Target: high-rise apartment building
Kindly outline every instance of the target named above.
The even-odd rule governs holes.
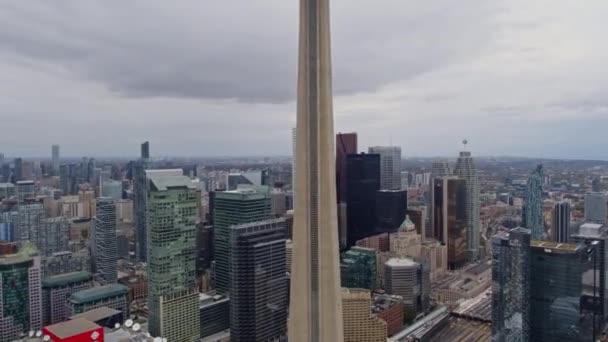
[[[492,237],[492,342],[518,341],[525,342],[530,341],[530,303],[531,279],[530,270],[531,254],[530,250],[531,236],[529,229],[521,228],[516,228],[507,233],[500,233]]]
[[[530,327],[530,341],[596,341],[593,337],[593,311],[585,309],[584,303],[588,300],[589,288],[584,288],[588,285],[598,285],[600,280],[596,278],[596,284],[584,284],[589,280],[593,281],[593,277],[587,277],[593,274],[594,263],[593,250],[589,250],[584,245],[538,241],[532,241],[531,246]],[[596,337],[600,335],[596,326]]]
[[[385,263],[385,289],[388,294],[402,296],[404,303],[406,320],[410,321],[416,318],[420,314],[427,312],[430,307],[430,273],[428,265],[424,263],[419,263],[409,258],[392,258]]]
[[[252,341],[278,341],[286,339],[288,307],[286,256],[286,237],[287,229],[285,219],[273,219],[264,221],[243,224],[230,227],[231,264],[230,311],[230,339],[235,342]]]
[[[541,164],[531,173],[528,179],[524,198],[523,219],[522,219],[524,227],[530,229],[532,233],[532,240],[542,240],[544,235],[543,205],[542,194],[542,189],[544,174],[542,164]]]
[[[380,155],[380,189],[387,190],[401,189],[401,148],[394,146],[375,146],[373,147],[369,147],[368,152],[371,154],[376,154]]]
[[[57,175],[59,174],[60,162],[60,149],[59,145],[52,145],[52,169],[54,174]]]
[[[195,262],[197,203],[197,190],[193,183],[186,176],[150,176],[147,204],[148,214],[148,284],[149,332],[154,336],[160,336],[172,341],[196,341],[200,338],[199,299],[195,284],[196,267]]]
[[[468,240],[469,232],[468,225],[470,222],[468,218],[469,211],[467,206],[468,194],[467,182],[463,179],[453,176],[447,176],[434,179],[432,191],[433,195],[432,211],[433,237],[447,246],[448,266],[451,269],[457,269],[463,266],[467,262]]]
[[[357,140],[357,133],[338,133],[336,136],[336,178],[338,203],[346,201],[347,191],[347,156],[350,154],[357,154],[358,149]]]
[[[344,326],[344,342],[383,342],[387,341],[387,323],[372,313],[371,309],[372,303],[370,291],[365,289],[354,289],[342,288],[342,303]]]
[[[271,218],[271,212],[270,193],[266,187],[241,187],[236,190],[220,192],[215,192],[213,213],[214,227],[215,278],[216,290],[223,295],[230,291],[231,266],[230,227],[236,225],[267,220]]]
[[[376,194],[376,233],[393,233],[397,231],[404,220],[405,220],[407,212],[407,190],[379,190]]]
[[[12,341],[18,338],[20,334],[29,332],[41,330],[43,321],[42,308],[41,280],[40,259],[37,255],[37,250],[32,244],[26,243],[17,254],[1,255],[0,258],[0,341]]]
[[[116,209],[116,205],[113,199],[105,197],[99,197],[96,202],[96,213],[94,221],[94,229],[93,242],[95,246],[94,253],[94,261],[99,281],[103,284],[109,284],[116,283],[117,279],[117,239],[116,232],[117,228]]]
[[[585,195],[585,221],[591,223],[606,224],[607,212],[607,199],[605,194],[601,192],[590,192]]]
[[[347,247],[353,246],[356,241],[375,234],[376,218],[376,196],[377,192],[380,188],[380,156],[377,154],[358,154],[347,156],[347,195],[346,199],[347,205]]]
[[[469,260],[477,260],[479,257],[480,233],[480,201],[479,197],[480,189],[476,166],[470,152],[461,152],[454,169],[454,174],[460,178],[465,180],[466,184],[466,201],[467,223],[466,227],[467,231],[467,256]]]
[[[553,209],[552,224],[552,230],[551,234],[552,240],[556,242],[565,243],[569,242],[571,231],[571,208],[570,203],[566,202],[560,202],[555,204]]]
[[[296,194],[294,214],[293,245],[293,261],[291,277],[289,336],[289,342],[343,341],[342,306],[340,285],[339,244],[337,224],[337,196],[336,191],[331,70],[329,0],[300,0],[300,30],[297,114]]]
[[[376,289],[377,275],[377,251],[373,249],[369,248],[355,246],[343,254],[341,269],[341,278],[343,287],[352,288],[359,288],[371,290]]]

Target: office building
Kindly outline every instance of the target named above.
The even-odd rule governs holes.
[[[286,338],[288,309],[286,254],[286,223],[283,218],[230,226],[231,267],[230,280],[230,340],[236,342],[251,341],[278,341]]]
[[[376,196],[377,192],[380,188],[380,155],[376,154],[358,154],[347,156],[347,195],[346,199],[347,205],[347,247],[352,246],[356,241],[375,234],[376,218]]]
[[[201,293],[199,297],[200,321],[200,337],[204,338],[230,329],[230,300],[227,296],[218,295],[214,293],[203,294]]]
[[[467,225],[471,223],[468,219],[469,210],[468,206],[468,189],[466,180],[453,176],[447,176],[442,178],[436,178],[432,181],[434,185],[432,190],[433,194],[432,213],[433,237],[447,246],[448,264],[448,268],[454,270],[462,267],[467,262],[468,244],[468,232],[470,232]]]
[[[407,211],[407,190],[379,190],[376,195],[376,220],[377,218],[376,231],[379,233],[385,232],[392,233],[396,232],[401,224],[405,219]]]
[[[585,195],[585,222],[591,223],[606,224],[607,210],[607,202],[606,195],[601,192],[590,192]]]
[[[36,331],[42,329],[42,305],[40,259],[37,255],[37,249],[31,244],[25,243],[17,254],[0,255],[0,262],[0,341],[11,341],[15,339],[21,334],[32,330]]]
[[[14,184],[12,183],[0,183],[0,199],[13,197],[16,193],[16,188]]]
[[[530,341],[565,341],[596,341],[593,337],[593,312],[583,309],[588,293],[585,287],[585,280],[586,274],[593,274],[593,263],[595,259],[592,255],[593,250],[589,250],[583,245],[551,242],[533,241],[531,245],[530,328]],[[599,336],[599,329],[596,329],[595,337]],[[597,283],[591,285],[598,285],[600,279],[596,279]]]
[[[149,141],[145,141],[147,142],[142,143],[140,147],[140,158],[142,159],[149,160],[150,158],[150,145]]]
[[[103,284],[111,284],[116,282],[117,278],[117,241],[116,232],[117,228],[116,211],[115,203],[113,199],[105,197],[99,197],[96,203],[96,215],[94,221],[94,233],[93,237],[94,249],[94,261],[99,281]]]
[[[148,210],[148,284],[149,332],[154,336],[161,336],[171,341],[197,341],[200,333],[199,308],[199,295],[195,285],[196,266],[195,261],[197,207],[197,190],[193,183],[186,176],[162,176],[154,175],[149,178],[147,206]]]
[[[84,312],[102,307],[106,307],[120,311],[123,313],[123,317],[129,317],[128,287],[120,284],[110,284],[107,285],[95,287],[73,293],[67,300],[68,308],[71,316],[84,313]]]
[[[342,303],[344,326],[344,342],[383,342],[387,341],[387,323],[372,313],[371,309],[372,303],[370,291],[365,289],[354,289],[342,288]]]
[[[343,341],[343,331],[340,284],[339,243],[337,224],[337,198],[336,191],[333,118],[331,78],[330,27],[329,0],[300,0],[300,39],[297,114],[296,194],[293,236],[293,261],[291,278],[289,336],[289,342]]]
[[[375,293],[372,297],[372,313],[382,320],[386,322],[387,328],[387,334],[389,337],[395,335],[403,329],[404,323],[404,310],[403,299],[399,296],[389,295],[385,293]]]
[[[454,174],[460,178],[465,180],[466,188],[466,210],[467,252],[468,260],[476,260],[479,258],[480,232],[480,216],[479,181],[475,164],[470,152],[461,152],[454,169]]]
[[[530,305],[531,277],[530,270],[531,254],[530,250],[531,234],[529,229],[521,228],[516,228],[507,233],[500,233],[492,237],[492,342],[520,341],[525,342],[530,340]]]
[[[343,254],[341,272],[342,287],[351,288],[359,288],[371,290],[376,289],[377,275],[376,265],[377,266],[376,250],[369,248],[355,246]]]
[[[606,251],[608,239],[608,226],[594,223],[584,223],[579,227],[579,231],[570,236],[570,242],[584,245],[588,248],[593,248],[595,252],[594,266],[595,272],[588,272],[584,282],[587,289],[590,299],[583,302],[583,310],[590,310],[595,313],[598,321],[604,323],[608,322],[608,292],[606,255]],[[599,278],[599,284],[597,283]]]
[[[369,154],[378,154],[380,157],[380,189],[385,190],[393,190],[401,188],[401,148],[393,146],[375,146],[368,149]]]
[[[345,202],[347,197],[347,156],[351,154],[357,154],[358,150],[357,143],[357,133],[336,133],[336,171],[337,193],[338,203]]]
[[[431,183],[435,178],[441,178],[443,177],[452,175],[452,173],[450,169],[448,161],[444,159],[439,159],[441,160],[435,160],[432,162],[430,179]]]
[[[91,257],[87,248],[76,252],[65,251],[54,253],[50,256],[44,257],[41,261],[42,274],[43,278],[55,275],[79,271],[84,271],[91,272]]]
[[[419,263],[409,258],[391,258],[385,264],[385,289],[387,294],[400,296],[403,298],[406,320],[410,321],[416,318],[420,314],[427,312],[430,307],[430,275],[428,265],[424,263]]]
[[[13,176],[12,183],[16,183],[21,180],[23,180],[23,162],[22,158],[15,158],[13,164]]]
[[[94,286],[92,274],[84,271],[79,271],[46,277],[42,281],[42,297],[43,321],[45,325],[58,323],[67,320],[71,314],[68,305],[67,300],[73,293],[88,289]]]
[[[34,198],[36,193],[35,190],[35,182],[32,180],[23,180],[17,182],[16,185],[17,194],[18,200],[21,204],[23,202],[27,199],[32,199]]]
[[[526,189],[524,198],[523,217],[522,221],[525,228],[531,229],[533,240],[544,240],[544,234],[543,206],[542,193],[542,189],[544,174],[542,164],[541,164],[531,173],[527,181]]]
[[[286,204],[286,193],[281,190],[277,189],[273,189],[271,193],[271,213],[273,217],[281,217],[285,215],[287,211]]]
[[[52,168],[54,176],[59,174],[60,162],[60,149],[59,145],[52,145]]]
[[[136,231],[136,259],[141,262],[147,262],[147,254],[148,250],[147,245],[147,213],[146,209],[147,191],[147,179],[145,171],[148,167],[148,159],[141,158],[134,163],[133,182],[133,205],[135,214],[134,216]]]
[[[271,209],[270,194],[267,187],[262,187],[254,188],[250,187],[241,187],[236,190],[220,192],[215,192],[213,213],[214,221],[214,244],[216,288],[219,294],[227,294],[230,288],[230,280],[231,268],[230,263],[231,257],[230,240],[230,226],[266,220],[271,218]]]
[[[553,241],[563,243],[567,243],[569,240],[571,232],[571,208],[570,203],[566,202],[559,202],[554,205],[553,212],[552,230],[551,235]]]

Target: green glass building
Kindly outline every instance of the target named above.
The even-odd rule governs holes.
[[[181,342],[197,341],[200,337],[199,300],[195,284],[195,260],[196,222],[198,209],[196,188],[186,176],[154,176],[149,178],[149,191],[147,201],[147,215],[148,281],[149,331],[152,336],[166,338],[170,341]]]
[[[31,243],[26,243],[17,254],[0,256],[0,342],[11,341],[17,338],[19,334],[32,330],[36,331],[42,328],[42,323],[40,259],[37,255],[38,251]]]
[[[215,193],[213,214],[214,226],[215,270],[215,287],[218,292],[224,294],[228,293],[230,288],[230,262],[231,258],[230,239],[230,226],[266,220],[271,218],[271,205],[269,188],[262,186],[260,187],[240,187],[236,190],[231,191],[219,192]]]
[[[352,247],[351,249],[344,253],[342,263],[341,270],[342,274],[341,278],[343,287],[352,288],[360,288],[372,290],[375,288],[376,282],[377,270],[376,251],[373,249],[361,247]]]

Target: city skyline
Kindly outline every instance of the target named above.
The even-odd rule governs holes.
[[[6,80],[0,88],[6,95],[0,103],[0,113],[6,133],[0,139],[0,144],[21,157],[46,155],[50,144],[60,144],[64,155],[132,155],[124,147],[148,139],[155,142],[156,154],[248,155],[260,150],[275,155],[289,155],[289,128],[295,124],[295,45],[297,2],[266,0],[250,6],[232,0],[209,6],[194,1],[177,7],[154,1],[144,9],[135,3],[118,7],[101,4],[33,4],[15,1],[0,5],[0,29],[4,43],[0,49],[0,69]],[[608,87],[601,72],[601,8],[608,4],[596,1],[586,6],[541,1],[524,7],[519,2],[477,1],[467,6],[441,0],[426,4],[385,0],[380,9],[340,0],[334,2],[336,131],[358,131],[361,145],[401,145],[404,155],[455,155],[458,151],[457,142],[466,136],[475,155],[512,155],[538,157],[608,159],[607,152],[595,147],[607,142],[600,129],[608,123],[604,93]],[[219,132],[238,131],[237,143],[228,148]],[[222,40],[217,39],[218,22],[229,15],[234,18],[232,27],[221,26]],[[33,140],[17,139],[20,131],[38,136]],[[165,67],[154,72],[142,60]],[[586,131],[571,145],[572,132]],[[245,26],[255,39],[243,40]],[[262,20],[271,8],[275,21]],[[426,139],[430,131],[443,139]],[[170,28],[158,28],[157,22],[166,22]],[[39,22],[39,26],[22,26],[28,22]],[[75,13],[83,20],[69,21]],[[42,120],[46,125],[30,124]],[[113,27],[104,24],[111,18]]]

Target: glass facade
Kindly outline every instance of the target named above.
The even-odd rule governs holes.
[[[593,271],[594,253],[583,245],[569,244],[559,244],[551,242],[541,242],[533,241],[531,251],[531,259],[530,336],[531,340],[540,342],[545,341],[593,341],[593,313],[583,309],[581,305],[587,295],[583,285],[583,278],[589,270]]]
[[[215,192],[213,213],[214,227],[215,278],[215,285],[218,292],[223,294],[228,292],[230,288],[230,263],[231,257],[230,240],[230,226],[235,225],[266,220],[271,218],[271,208],[270,193],[266,187],[257,187],[255,188],[243,188],[232,191],[219,192]]]
[[[434,238],[446,245],[448,254],[448,265],[449,269],[457,269],[462,267],[467,261],[467,211],[466,202],[467,190],[465,180],[455,177],[434,178],[433,197],[433,208]]]
[[[354,247],[344,253],[341,268],[341,278],[343,287],[352,288],[359,288],[371,290],[375,289],[376,285],[377,268],[376,251],[373,249],[361,247]]]
[[[376,194],[380,187],[380,155],[376,154],[356,154],[347,156],[347,193],[346,197],[347,207],[347,247],[353,246],[356,241],[370,236],[375,234],[376,216]]]
[[[542,165],[538,165],[536,169],[532,172],[527,181],[527,185],[524,198],[525,200],[523,211],[523,225],[532,231],[532,240],[542,240],[544,233],[543,213],[542,202],[543,204],[542,195],[542,187],[544,175]]]

